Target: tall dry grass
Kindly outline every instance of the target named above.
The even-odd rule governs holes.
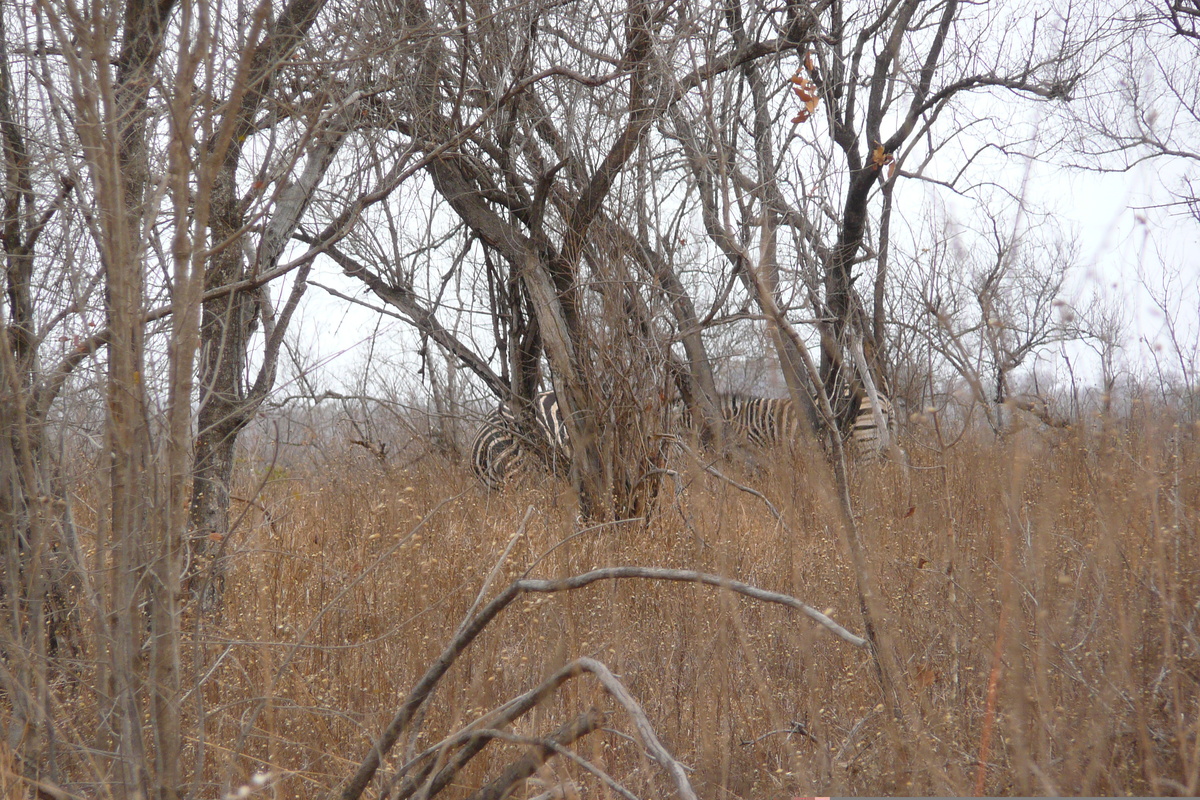
[[[887,716],[870,658],[796,613],[707,587],[628,580],[520,600],[503,612],[453,667],[433,696],[418,735],[388,756],[382,773],[583,655],[602,661],[625,683],[703,798],[784,798],[809,794],[972,794],[979,781],[987,794],[1194,794],[1200,786],[1200,544],[1200,430],[1152,412],[1088,431],[1018,431],[1005,440],[968,436],[944,450],[923,427],[906,443],[914,466],[907,474],[893,466],[855,468],[853,493],[859,526],[889,613],[883,630],[897,650],[918,711],[915,724]],[[384,467],[349,450],[321,467],[245,475],[246,494],[267,479],[237,532],[222,615],[197,627],[192,656],[209,677],[188,702],[188,714],[207,718],[205,742],[191,741],[190,758],[202,757],[214,791],[269,768],[276,797],[320,797],[352,774],[417,678],[440,653],[513,536],[522,530],[489,594],[524,574],[555,578],[613,565],[667,566],[715,573],[799,598],[862,633],[852,570],[832,521],[832,494],[819,461],[779,454],[770,470],[720,469],[762,492],[782,514],[778,522],[760,499],[687,463],[666,487],[650,524],[615,525],[577,534],[572,499],[556,480],[488,495],[464,467],[427,459],[408,469]],[[673,796],[671,786],[637,740],[629,718],[589,676],[580,676],[511,729],[520,735],[544,735],[593,705],[609,713],[607,727],[578,742],[577,751],[642,798]],[[516,795],[528,798],[565,783],[592,797],[617,797],[576,766],[556,758]],[[474,761],[445,796],[466,797],[525,749],[498,741]]]

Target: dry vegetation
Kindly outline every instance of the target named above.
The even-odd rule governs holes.
[[[1200,163],[1195,0],[1052,4],[1032,16],[1024,2],[580,2],[3,0],[0,28],[0,797],[195,800],[226,796],[432,798],[788,798],[811,793],[1197,793],[1200,789],[1196,401],[1200,360],[1189,221],[1200,221],[1192,169]],[[912,409],[949,402],[975,418],[961,438],[952,419],[915,420],[906,443],[914,463],[843,469],[839,446],[706,467],[647,431],[666,425],[677,393],[705,438],[721,442],[719,391],[788,394],[812,432],[850,431],[863,401]],[[572,489],[555,477],[488,495],[461,462],[457,421],[507,402],[528,427],[527,401],[552,388],[571,453]],[[1132,242],[1086,263],[1063,208],[1069,166],[1131,176],[1122,201],[1147,207],[1112,218],[1108,239]],[[1048,410],[1066,365],[1074,429]],[[616,567],[641,570],[570,588],[562,581]],[[1162,193],[1133,191],[1153,161]],[[522,713],[494,710],[544,685]],[[820,608],[856,634],[832,637]],[[1125,402],[1153,384],[1161,403]]]
[[[908,441],[914,467],[907,478],[892,465],[859,469],[853,485],[861,528],[889,613],[885,631],[898,648],[919,712],[921,731],[907,731],[884,712],[870,657],[793,612],[707,587],[636,580],[604,582],[578,591],[522,597],[502,613],[450,670],[432,697],[418,737],[403,741],[385,761],[382,774],[581,656],[601,660],[624,682],[702,797],[766,799],[808,794],[974,793],[982,756],[986,794],[1195,794],[1200,776],[1200,544],[1200,429],[1145,411],[1101,430],[1017,431],[1003,441],[967,438],[944,452]],[[667,566],[715,573],[797,597],[861,634],[853,574],[834,528],[820,462],[781,463],[771,473],[742,475],[777,505],[786,524],[777,524],[761,500],[690,466],[666,491],[651,522],[576,532],[573,503],[560,483],[485,495],[465,467],[426,459],[408,470],[380,466],[357,451],[313,469],[243,470],[246,496],[268,478],[231,541],[236,550],[220,619],[199,619],[188,655],[212,670],[201,691],[186,698],[187,715],[209,715],[203,751],[211,794],[270,769],[276,797],[323,796],[353,773],[414,683],[443,649],[508,544],[521,531],[488,595],[525,574],[554,579],[614,565]],[[542,737],[593,706],[607,713],[606,727],[576,742],[575,751],[643,798],[673,795],[663,772],[644,752],[628,717],[589,675],[580,675],[508,730]],[[443,797],[468,797],[523,751],[523,745],[494,743],[461,772]],[[558,757],[515,795],[528,798],[567,783],[589,797],[617,797],[577,766]],[[92,719],[88,667],[56,686],[61,710],[81,721]],[[185,758],[196,758],[202,743],[191,740]]]

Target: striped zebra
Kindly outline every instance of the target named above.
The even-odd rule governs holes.
[[[497,489],[508,483],[530,468],[541,464],[550,467],[551,471],[561,472],[569,467],[571,460],[571,447],[564,419],[554,392],[545,392],[536,396],[533,403],[534,430],[523,430],[516,415],[508,404],[503,403],[484,420],[474,438],[471,449],[472,466],[478,478],[491,489]]]
[[[795,441],[799,432],[799,419],[792,398],[768,398],[735,394],[719,394],[717,401],[717,411],[725,423],[738,435],[757,447],[768,448]]]
[[[883,392],[876,390],[879,403],[879,415],[882,419],[884,429],[880,431],[874,407],[870,397],[863,394],[858,404],[858,409],[852,424],[849,438],[856,457],[862,461],[873,461],[878,459],[896,442],[897,432],[897,421],[891,401]]]
[[[720,394],[717,400],[717,410],[723,420],[738,435],[757,447],[768,448],[796,441],[799,433],[799,417],[791,397],[768,398],[735,394]],[[880,402],[880,411],[888,436],[879,431],[873,406],[866,395],[858,403],[848,440],[857,458],[864,461],[874,460],[886,449],[895,435],[895,418],[890,400],[881,392],[877,392]],[[855,396],[847,388],[843,393],[843,401],[852,402]]]

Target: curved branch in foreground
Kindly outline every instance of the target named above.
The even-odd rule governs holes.
[[[359,768],[340,793],[341,800],[357,800],[376,773],[384,756],[390,752],[442,678],[458,658],[499,613],[523,593],[550,593],[579,589],[600,581],[632,578],[697,583],[726,589],[761,601],[774,603],[798,610],[840,638],[859,648],[869,649],[867,641],[839,625],[826,615],[790,596],[764,590],[716,575],[686,570],[640,567],[616,567],[595,570],[561,580],[543,580],[525,579],[514,582],[472,617],[467,618],[443,651],[409,693],[394,717],[361,763]],[[675,771],[660,761],[674,776]]]
[[[496,735],[488,732],[504,728],[537,707],[569,680],[582,674],[585,668],[574,660],[537,686],[472,721],[466,728],[426,748],[400,767],[379,795],[394,800],[406,800],[427,782],[436,764],[431,760],[440,753],[458,748],[454,755],[448,759],[439,776],[428,788],[430,797],[445,787],[439,785],[440,775],[444,773],[451,777],[486,746]]]
[[[617,700],[633,719],[643,742],[652,756],[671,777],[675,784],[679,796],[685,800],[697,800],[682,766],[674,760],[666,749],[657,738],[651,725],[635,699],[629,693],[621,682],[601,662],[588,658],[582,658],[577,661],[582,667],[593,673],[612,697]]]
[[[838,637],[859,648],[867,649],[867,640],[852,633],[821,612],[790,596],[757,588],[751,585],[716,575],[687,570],[641,567],[614,567],[599,569],[564,579],[556,580],[535,580],[529,579],[518,581],[513,585],[523,591],[538,593],[547,593],[582,588],[598,581],[634,578],[665,581],[698,583],[726,589],[761,601],[779,604],[800,611]]]

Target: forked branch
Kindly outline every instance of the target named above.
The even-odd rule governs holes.
[[[722,588],[760,601],[774,603],[798,610],[843,640],[859,648],[867,648],[867,641],[844,628],[823,613],[791,596],[765,590],[717,575],[686,570],[640,567],[615,567],[595,570],[560,580],[543,580],[527,579],[514,582],[473,616],[466,619],[443,651],[413,688],[390,723],[340,794],[341,800],[357,800],[374,776],[383,760],[410,725],[441,679],[459,657],[499,613],[523,593],[553,593],[583,588],[604,580],[635,579],[696,583]],[[687,781],[683,771],[653,736],[653,731],[643,714],[634,712],[636,702],[601,663],[582,658],[578,663],[583,668],[594,673],[634,719],[645,745],[676,781]],[[681,788],[680,796],[695,797]],[[571,677],[560,672],[561,681]]]

